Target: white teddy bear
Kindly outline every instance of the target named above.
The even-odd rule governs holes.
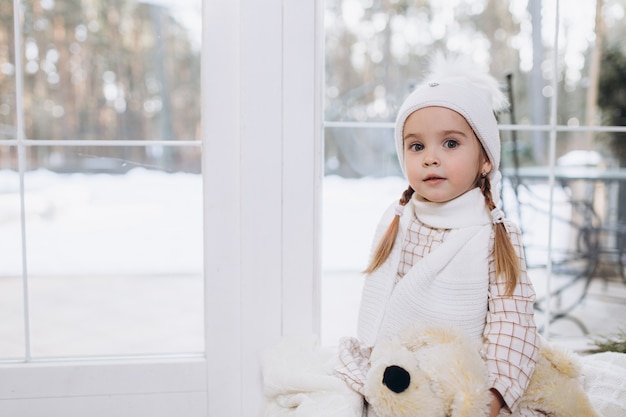
[[[366,379],[364,390],[367,401],[379,417],[480,417],[488,415],[491,398],[486,367],[480,353],[480,345],[456,328],[440,326],[417,326],[407,331],[404,335],[376,345],[371,354],[371,367]],[[580,366],[576,355],[559,349],[544,342],[541,348],[535,371],[528,387],[520,402],[520,407],[540,410],[553,417],[600,417],[593,407],[581,384]]]

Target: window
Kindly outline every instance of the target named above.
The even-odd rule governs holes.
[[[7,415],[42,414],[70,416],[84,415],[84,410],[101,410],[120,417],[142,415],[165,416],[248,415],[258,412],[262,399],[259,373],[259,352],[286,334],[317,332],[319,290],[318,193],[321,175],[321,110],[320,2],[263,2],[244,0],[235,2],[202,1],[202,72],[193,76],[193,93],[202,95],[199,108],[185,95],[172,122],[187,133],[170,137],[154,135],[95,138],[59,137],[54,139],[9,133],[0,140],[1,155],[13,155],[1,168],[10,167],[6,183],[19,190],[24,176],[24,198],[33,179],[42,180],[26,155],[46,149],[61,150],[91,169],[96,180],[110,175],[111,165],[123,171],[113,177],[124,181],[106,184],[82,184],[86,170],[69,175],[67,187],[106,192],[98,221],[127,219],[124,215],[159,226],[158,232],[145,237],[137,225],[117,229],[119,247],[137,246],[139,242],[160,245],[162,258],[129,265],[90,255],[102,269],[121,272],[106,282],[117,295],[123,295],[128,278],[142,278],[150,303],[179,326],[157,326],[162,337],[156,343],[142,330],[143,336],[112,331],[86,354],[67,343],[45,357],[35,328],[27,332],[22,304],[24,284],[32,292],[34,277],[21,278],[23,259],[34,269],[32,257],[21,257],[6,264],[21,276],[0,278],[12,284],[13,324],[33,339],[2,355],[0,378],[0,409]],[[28,245],[39,243],[28,237],[39,219],[28,218],[1,235],[2,245],[19,245],[23,233]],[[190,43],[182,42],[165,54],[168,65],[178,64],[181,78],[198,63],[180,55]],[[88,312],[110,306],[133,310],[121,297],[110,297],[94,306],[83,300]],[[176,273],[175,288],[162,298],[168,276],[152,274],[167,262]],[[179,165],[180,158],[153,160],[137,169],[121,165],[166,153],[185,156],[186,165]],[[103,16],[116,16],[121,3],[79,2],[99,9]],[[139,186],[147,175],[155,185],[171,191],[172,201]],[[182,321],[202,297],[204,323]],[[80,284],[97,293],[105,277],[91,276]],[[171,236],[178,227],[188,240],[175,247],[161,235]],[[82,5],[49,1],[44,6],[78,11]],[[180,337],[187,327],[202,327],[187,340],[164,340],[170,336]],[[27,15],[42,2],[15,2]],[[20,192],[8,205],[21,217]],[[194,222],[200,210],[203,224],[190,231],[184,226]],[[184,0],[169,10],[172,16],[187,9]],[[149,24],[134,41],[150,41]],[[119,259],[137,261],[123,250],[113,249]],[[133,205],[106,198],[112,194],[125,196]],[[197,176],[201,159],[202,182],[187,182],[187,178]],[[166,216],[183,205],[185,210],[178,219]],[[116,320],[115,326],[141,327],[132,322]],[[156,110],[163,99],[159,96],[146,107]],[[93,214],[78,210],[72,213],[74,220]],[[1,92],[20,90],[18,76],[11,86]],[[189,121],[198,110],[202,128]],[[142,346],[119,343],[118,335],[126,341],[141,341]],[[175,310],[166,306],[174,297],[180,302]],[[89,224],[105,235],[107,225]],[[20,113],[12,113],[5,124],[13,123]],[[145,210],[153,200],[165,205]],[[178,123],[181,112],[187,116],[183,127]],[[58,314],[61,328],[69,316]],[[9,104],[27,95],[9,96]],[[170,78],[170,100],[176,95]],[[44,308],[66,308],[60,302]],[[92,331],[87,319],[81,330]],[[53,245],[71,245],[57,238]],[[37,300],[29,293],[31,310]],[[7,51],[13,49],[13,39],[7,41]],[[139,266],[145,275],[133,275]],[[198,10],[192,8],[192,18],[197,19]],[[114,97],[117,87],[106,90]],[[149,118],[141,124],[152,126]]]
[[[5,362],[88,357],[176,355],[202,355],[204,350],[202,191],[200,140],[201,2],[193,0],[179,2],[122,0],[76,2],[63,0],[14,2],[20,12],[14,21],[12,3],[4,1],[0,29],[0,246],[3,260],[0,264],[0,360]]]
[[[392,136],[396,110],[427,69],[429,57],[438,49],[470,55],[500,80],[513,105],[510,112],[499,115],[503,145],[502,169],[507,175],[503,192],[503,206],[509,217],[517,220],[523,230],[530,273],[540,297],[578,274],[600,276],[599,265],[615,264],[617,269],[605,279],[619,292],[623,269],[621,249],[626,212],[624,181],[587,178],[567,179],[562,177],[563,165],[591,166],[604,172],[625,167],[624,124],[623,77],[626,52],[623,47],[625,2],[621,0],[582,1],[574,8],[564,2],[535,0],[494,2],[476,1],[377,2],[353,0],[326,1],[325,19],[326,39],[326,75],[324,97],[325,150],[322,341],[334,345],[338,337],[355,332],[360,289],[375,226],[384,209],[399,198],[406,186],[397,163]],[[584,290],[582,280],[573,286],[579,292],[539,304],[538,323],[553,336],[613,331],[621,325],[593,329],[593,323],[604,321],[590,306],[567,313],[568,320],[549,320],[561,307],[554,301],[576,302]],[[540,179],[527,177],[515,183],[517,170],[542,172]],[[602,293],[601,280],[591,280],[590,285]],[[567,257],[586,258],[582,265]],[[590,200],[588,186],[593,188],[595,198]]]

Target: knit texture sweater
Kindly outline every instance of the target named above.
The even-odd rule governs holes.
[[[360,309],[358,328],[359,339],[367,346],[373,346],[377,341],[399,333],[416,321],[423,321],[454,325],[463,329],[474,338],[481,338],[485,327],[487,311],[489,243],[492,230],[491,216],[485,205],[484,199],[479,189],[476,188],[447,203],[433,203],[419,200],[414,196],[401,215],[399,231],[389,258],[376,271],[366,277]],[[413,266],[396,284],[399,261],[408,226],[414,216],[430,227],[441,229],[451,229],[445,241]],[[395,214],[393,206],[383,217],[377,231],[374,244],[378,243]]]

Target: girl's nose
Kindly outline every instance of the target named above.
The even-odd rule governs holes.
[[[435,166],[439,164],[439,159],[437,156],[435,151],[427,151],[426,153],[425,151],[423,162],[424,166],[431,166],[435,165]]]

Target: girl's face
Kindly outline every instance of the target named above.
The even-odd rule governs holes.
[[[491,171],[492,165],[485,156],[479,141],[464,117],[452,110],[442,107],[426,107],[413,112],[405,122],[403,131],[404,163],[409,182],[418,197],[431,202],[447,202],[476,187],[477,179],[482,172],[486,174]]]

